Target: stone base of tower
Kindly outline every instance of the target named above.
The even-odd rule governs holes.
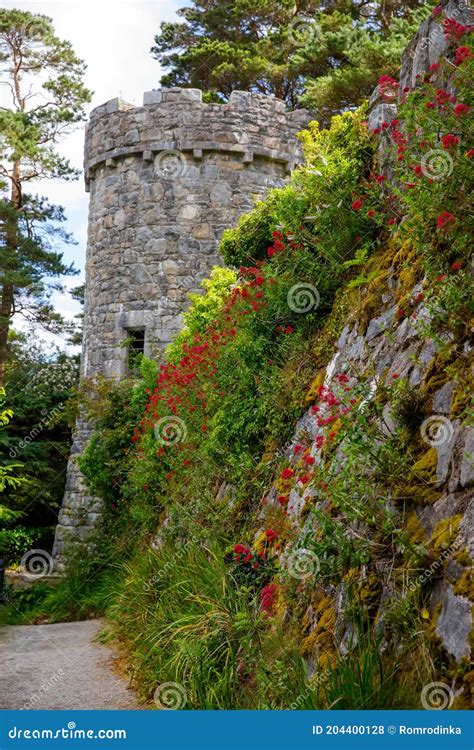
[[[102,503],[101,499],[91,496],[86,486],[84,478],[77,464],[77,459],[83,451],[86,444],[92,433],[92,426],[84,419],[80,417],[77,421],[67,469],[67,474],[64,497],[58,520],[52,554],[55,562],[55,569],[59,571],[63,569],[68,555],[68,548],[72,547],[76,550],[82,546],[87,550],[90,545],[90,535],[97,526],[97,522],[101,515]]]

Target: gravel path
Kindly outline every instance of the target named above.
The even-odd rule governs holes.
[[[0,709],[138,709],[135,698],[124,682],[112,669],[113,651],[105,646],[92,641],[103,625],[99,620],[45,625],[9,626],[0,630]]]

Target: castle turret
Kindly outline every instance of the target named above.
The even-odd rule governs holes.
[[[309,120],[306,111],[287,112],[283,101],[253,93],[233,91],[227,104],[203,104],[200,89],[159,89],[145,93],[143,107],[136,108],[115,98],[92,111],[86,133],[85,156],[85,188],[90,192],[82,376],[90,379],[98,375],[117,380],[128,374],[129,352],[123,344],[127,339],[133,349],[152,357],[179,332],[181,314],[186,306],[188,292],[197,291],[201,280],[208,275],[212,267],[222,262],[217,249],[223,229],[234,226],[239,218],[272,188],[283,185],[289,173],[303,157],[296,134]],[[75,459],[90,434],[90,426],[79,420],[69,465],[65,496],[56,535],[54,555],[61,556],[68,539],[84,543],[100,514],[100,501],[87,495]]]

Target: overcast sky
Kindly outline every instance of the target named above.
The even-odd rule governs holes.
[[[71,42],[75,51],[87,64],[85,83],[94,93],[90,109],[118,96],[126,101],[141,106],[143,92],[158,87],[161,74],[160,66],[151,56],[149,51],[162,20],[176,20],[175,10],[188,4],[182,0],[100,0],[80,2],[76,0],[29,0],[29,2],[1,0],[2,7],[24,10],[49,16],[52,20],[58,36]],[[50,201],[64,206],[67,219],[66,229],[72,232],[79,245],[65,247],[65,259],[74,262],[82,275],[65,279],[69,288],[79,285],[83,279],[87,233],[87,217],[88,201],[82,179],[76,182],[49,181],[37,184],[35,191],[48,196]],[[82,169],[84,128],[80,128],[63,142],[61,150],[75,166]],[[55,297],[56,307],[69,318],[78,311],[78,305],[66,294]]]

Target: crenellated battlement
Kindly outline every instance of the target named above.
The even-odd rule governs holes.
[[[172,88],[145,92],[142,107],[135,107],[118,99],[113,99],[92,111],[86,134],[85,159],[85,176],[87,189],[97,167],[104,165],[113,168],[116,160],[140,154],[145,161],[150,161],[160,152],[173,150],[191,154],[194,159],[201,159],[205,152],[232,153],[236,159],[249,163],[256,157],[282,163],[288,174],[302,158],[302,153],[295,136],[308,123],[309,117],[305,110],[287,112],[283,101],[255,93],[233,91],[227,104],[203,103],[201,90]]]

